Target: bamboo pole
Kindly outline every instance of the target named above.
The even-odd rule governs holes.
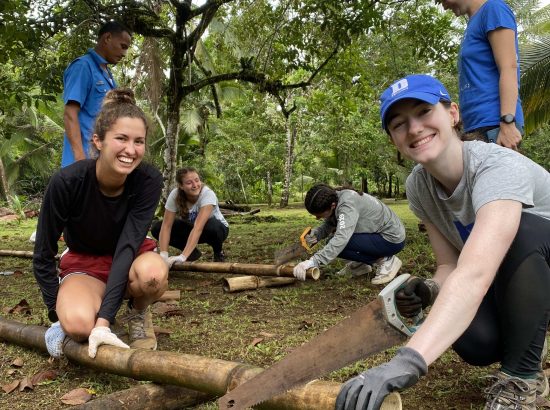
[[[71,406],[70,410],[102,410],[106,409],[113,410],[174,410],[198,405],[212,400],[215,396],[187,389],[183,387],[170,385],[146,384],[99,397],[82,405]]]
[[[293,266],[287,265],[255,264],[250,264],[226,262],[197,262],[190,262],[176,263],[171,267],[171,271],[186,271],[197,272],[234,274],[262,276],[287,277],[293,277]],[[0,250],[0,256],[14,256],[32,258],[34,252],[28,251]],[[315,267],[307,270],[306,277],[309,279],[318,280],[320,276],[320,269]],[[58,259],[59,255],[55,257]]]
[[[250,264],[226,262],[184,262],[182,263],[176,263],[171,267],[171,271],[213,272],[232,274],[250,275],[259,276],[290,277],[293,278],[293,266],[287,265],[255,264]],[[320,272],[319,268],[315,267],[307,270],[306,277],[309,279],[318,280],[320,276]]]
[[[94,360],[88,356],[87,345],[78,343],[67,338],[64,347],[64,355],[72,361],[96,370],[133,378],[139,380],[148,380],[163,384],[176,385],[202,392],[215,396],[219,396],[261,372],[262,369],[245,364],[193,355],[162,351],[152,351],[140,349],[127,349],[110,346],[101,346]],[[333,382],[313,381],[306,385],[277,396],[255,407],[262,410],[333,410],[341,384]],[[46,351],[44,336],[46,328],[41,326],[23,324],[0,317],[0,339],[17,345]]]
[[[265,287],[271,287],[282,286],[295,283],[296,279],[295,278],[279,277],[268,277],[246,276],[240,276],[242,277],[224,278],[222,285],[224,291],[229,293],[238,291],[255,289]]]

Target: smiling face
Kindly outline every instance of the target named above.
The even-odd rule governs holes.
[[[187,198],[190,199],[198,198],[200,194],[202,187],[202,182],[197,172],[190,171],[183,175],[178,183],[178,187],[183,190]]]
[[[459,140],[453,127],[459,120],[458,106],[454,103],[450,103],[449,109],[441,103],[433,105],[417,99],[404,99],[395,103],[390,109],[387,116],[387,128],[392,141],[403,155],[421,164],[426,164],[437,159],[444,152],[451,141]]]
[[[102,141],[96,133],[93,137],[93,142],[100,154],[96,164],[101,171],[101,175],[108,175],[112,177],[121,176],[125,177],[133,171],[141,162],[145,153],[146,131],[146,127],[144,122],[141,118],[123,117],[119,117],[106,132]]]

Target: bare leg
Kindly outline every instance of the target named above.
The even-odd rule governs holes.
[[[100,308],[106,286],[102,281],[93,277],[82,274],[74,274],[64,279],[58,293],[56,305],[56,311],[62,327],[66,334],[74,340],[81,342],[86,341],[95,325],[97,313]]]

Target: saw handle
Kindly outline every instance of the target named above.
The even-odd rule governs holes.
[[[398,312],[395,301],[395,294],[406,286],[406,284],[411,278],[411,274],[401,274],[388,284],[379,294],[379,298],[382,302],[384,307],[384,314],[389,323],[398,330],[410,337],[419,327],[424,320],[424,316],[422,311],[412,319],[413,326],[406,323],[406,319]]]
[[[300,237],[300,242],[303,247],[309,252],[311,251],[311,247],[307,244],[307,242],[305,238],[311,231],[312,228],[311,227],[307,227],[303,232]]]

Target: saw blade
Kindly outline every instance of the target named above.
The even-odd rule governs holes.
[[[293,388],[338,369],[403,342],[408,337],[388,323],[385,316],[383,302],[380,298],[362,307],[356,311],[348,318],[340,322],[314,338],[309,342],[295,349],[280,361],[248,381],[238,386],[219,399],[219,409],[243,410]]]
[[[276,265],[281,265],[294,259],[302,258],[309,255],[307,251],[300,243],[296,243],[283,249],[276,251],[274,255],[274,261]]]

